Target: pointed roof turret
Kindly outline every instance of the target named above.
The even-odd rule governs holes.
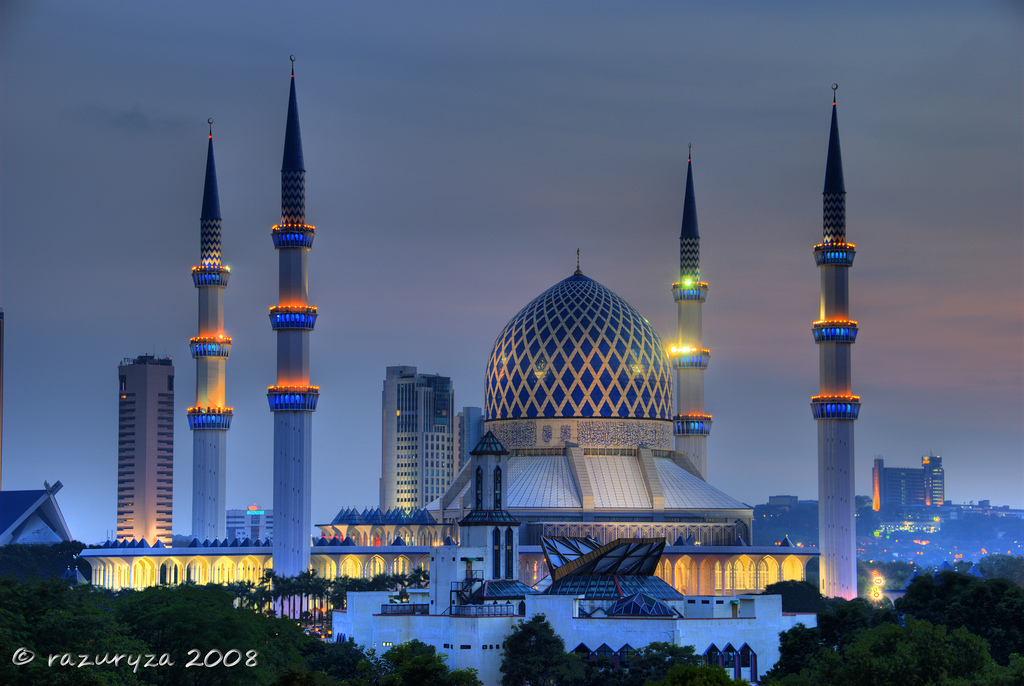
[[[688,161],[682,223],[680,238],[699,238],[698,225],[692,176],[692,158],[688,153]]]
[[[212,127],[213,119],[209,120],[210,128],[205,183],[204,189],[201,219],[221,219],[219,200],[219,196],[216,173],[212,137]]]
[[[838,126],[835,91],[838,87],[836,83],[832,85],[834,93],[830,133],[823,193],[845,193],[839,133]]]
[[[286,136],[282,166],[282,171],[305,171],[302,150],[296,95],[294,75],[294,64],[295,58],[293,54],[291,58],[292,64],[291,83],[286,128]]]
[[[491,431],[488,431],[481,439],[473,450],[469,451],[471,455],[507,455],[508,451],[503,447],[499,440],[495,437]]]

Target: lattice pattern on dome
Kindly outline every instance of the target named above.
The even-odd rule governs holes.
[[[670,367],[663,343],[648,322],[624,300],[592,279],[578,273],[562,281],[535,298],[510,321],[497,338],[488,363],[485,391],[486,419],[545,417],[618,417],[670,419],[672,397]]]

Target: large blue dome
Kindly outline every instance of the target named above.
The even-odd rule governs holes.
[[[670,366],[663,343],[647,321],[622,298],[592,279],[578,273],[551,287],[524,307],[504,328],[494,344],[487,366],[485,392],[486,420],[544,417],[671,419],[672,396]]]

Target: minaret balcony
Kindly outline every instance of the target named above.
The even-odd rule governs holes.
[[[712,415],[678,415],[673,418],[674,424],[674,436],[685,436],[689,435],[698,436],[706,436],[710,434],[712,419]]]
[[[312,306],[279,306],[270,308],[269,315],[273,331],[291,329],[308,330],[313,331],[317,317],[317,308]]]
[[[818,343],[833,342],[846,343],[855,343],[858,331],[857,322],[846,320],[839,320],[835,321],[822,321],[814,322],[812,330],[815,342]]]
[[[315,411],[318,400],[319,391],[317,386],[273,386],[268,388],[268,400],[271,411]]]
[[[233,414],[233,408],[228,407],[220,408],[213,407],[199,408],[188,408],[188,421],[190,430],[226,430],[230,428],[231,421]]]
[[[815,396],[810,400],[814,419],[837,419],[854,420],[858,418],[861,404],[859,396]]]
[[[192,275],[195,287],[227,287],[230,275],[230,268],[224,265],[217,266],[201,266],[192,268]]]
[[[190,349],[193,359],[206,358],[227,358],[230,353],[232,341],[231,337],[219,336],[206,336],[190,338]]]
[[[856,252],[854,243],[823,243],[815,246],[814,251],[815,260],[818,267],[825,266],[844,266],[848,267],[852,266]]]
[[[275,249],[290,248],[302,248],[309,249],[312,245],[315,233],[315,227],[307,225],[276,225],[272,227],[272,236]]]
[[[710,351],[706,349],[698,349],[690,347],[671,347],[669,353],[674,369],[698,369],[705,370],[708,366],[710,355]]]
[[[706,300],[708,289],[708,284],[704,282],[694,282],[686,281],[681,283],[677,282],[672,285],[675,302],[694,301],[702,303]]]

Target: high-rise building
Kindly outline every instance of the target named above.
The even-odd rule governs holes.
[[[273,536],[273,510],[266,510],[258,505],[254,504],[244,509],[230,509],[226,511],[226,525],[227,539],[232,541],[237,538],[240,542],[248,538],[252,541],[264,540]]]
[[[196,403],[188,411],[189,426],[193,434],[193,468],[192,535],[202,540],[223,538],[225,534],[224,508],[226,477],[226,439],[232,416],[232,408],[225,405],[225,365],[231,349],[232,339],[224,335],[223,296],[231,271],[221,263],[221,218],[213,148],[211,120],[203,201],[200,222],[200,265],[192,269],[193,283],[198,292],[199,331],[197,336],[190,339],[191,354],[196,363]]]
[[[454,416],[454,397],[451,379],[437,374],[419,374],[413,366],[387,366],[382,395],[382,474],[380,481],[380,510],[396,508],[407,510],[419,509],[441,496],[455,476],[453,420]]]
[[[673,294],[678,307],[677,342],[668,350],[675,372],[675,388],[674,447],[677,452],[685,453],[702,478],[707,480],[707,439],[711,429],[712,417],[704,412],[704,374],[709,362],[710,351],[702,346],[702,306],[708,294],[708,284],[701,281],[700,264],[700,243],[692,175],[692,159],[688,159],[687,173],[680,241],[680,281],[673,285]]]
[[[885,467],[883,458],[875,457],[872,474],[873,488],[873,499],[872,506],[875,511],[889,507],[900,508],[908,506],[941,506],[944,501],[944,473],[941,456],[929,455],[922,457],[922,468],[901,468]]]
[[[455,417],[455,426],[453,431],[455,442],[454,452],[456,465],[455,470],[457,474],[470,460],[470,452],[480,441],[485,433],[483,427],[483,412],[481,407],[464,407]]]
[[[309,333],[314,329],[318,308],[308,305],[307,257],[314,238],[314,227],[305,224],[305,175],[298,115],[293,65],[292,71],[281,177],[281,224],[273,227],[271,234],[279,257],[279,302],[269,313],[272,329],[277,333],[277,383],[268,388],[268,401],[274,416],[274,475],[273,508],[276,515],[273,549],[274,570],[281,576],[292,577],[309,570],[312,526],[311,503],[312,414],[317,405],[319,389],[309,384]]]
[[[820,591],[825,596],[851,599],[857,596],[854,479],[854,422],[859,416],[860,398],[852,395],[851,348],[858,333],[857,322],[849,320],[849,290],[848,273],[855,257],[855,246],[845,240],[845,192],[836,105],[834,97],[823,194],[823,241],[814,247],[814,257],[820,272],[821,291],[819,319],[812,326],[813,337],[819,349],[819,395],[812,397],[811,405],[818,432]]]
[[[119,367],[119,401],[116,535],[118,539],[144,539],[151,545],[158,540],[170,546],[172,534],[174,408],[174,370],[171,359],[145,355],[134,358],[126,358]]]

